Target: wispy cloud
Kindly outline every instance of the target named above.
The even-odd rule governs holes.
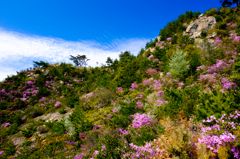
[[[33,63],[32,61],[46,61],[50,63],[63,62],[70,62],[69,59],[70,55],[75,55],[79,54],[81,55],[85,55],[89,58],[88,65],[93,67],[96,66],[96,62],[104,64],[108,56],[114,59],[118,58],[119,54],[124,51],[129,51],[136,56],[142,47],[143,48],[149,39],[143,38],[119,39],[114,40],[110,43],[106,44],[95,41],[68,41],[58,38],[54,38],[44,37],[32,35],[28,35],[10,31],[0,28],[0,69],[1,67],[0,76],[0,81],[8,76],[6,75],[16,74],[16,71],[20,71],[21,69],[25,69],[31,67]]]

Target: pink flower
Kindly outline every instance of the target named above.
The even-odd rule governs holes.
[[[10,123],[8,123],[10,122],[6,123],[4,127],[6,127],[10,126]]]
[[[84,133],[79,133],[80,138],[81,137],[84,137]]]
[[[19,151],[15,151],[20,154],[22,153]]]
[[[107,149],[105,145],[102,145],[102,147],[101,151],[105,151]]]
[[[59,107],[61,103],[60,102],[56,102],[55,107]]]
[[[169,37],[168,36],[167,41],[171,41],[171,37]]]
[[[99,151],[95,150],[95,153],[94,151],[93,156],[95,156],[99,154]]]
[[[134,83],[132,83],[131,88],[131,90],[133,90],[137,88],[138,88],[138,84]]]
[[[151,55],[147,58],[150,59],[154,58],[153,57],[153,55]]]
[[[4,152],[5,151],[0,151],[0,155],[2,155]]]
[[[26,98],[22,98],[21,97],[22,101],[26,101],[28,99]]]
[[[160,91],[158,92],[159,96],[162,96],[164,92],[165,91]]]
[[[123,88],[122,87],[118,87],[118,91],[123,91]]]
[[[153,83],[149,80],[147,79],[145,80],[141,83],[145,86],[147,85],[151,86],[152,84]]]
[[[119,112],[117,110],[113,108],[112,110],[114,113]]]
[[[216,44],[223,41],[221,39],[220,40],[221,36],[218,36],[215,41],[214,44]]]

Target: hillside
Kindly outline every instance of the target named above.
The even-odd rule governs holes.
[[[79,67],[66,63],[51,64],[44,62],[34,62],[35,66],[5,79],[0,85],[0,158],[32,159],[53,158],[72,158],[76,159],[89,158],[99,159],[114,158],[198,158],[202,159],[209,158],[240,158],[239,150],[240,128],[239,110],[240,102],[240,8],[233,8],[223,7],[219,9],[210,9],[203,14],[189,11],[179,16],[177,20],[169,23],[160,31],[159,36],[147,43],[145,49],[141,49],[137,57],[126,51],[121,53],[118,60],[107,59],[107,65],[93,68],[89,67]]]

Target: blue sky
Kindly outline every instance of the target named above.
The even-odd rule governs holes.
[[[90,66],[96,66],[96,62],[104,63],[109,55],[113,59],[117,58],[120,53],[127,50],[136,55],[137,55],[141,48],[145,47],[146,42],[157,37],[160,31],[167,23],[176,19],[181,14],[185,13],[187,10],[192,11],[199,11],[203,13],[208,9],[221,6],[218,0],[197,0],[193,1],[187,0],[182,1],[138,0],[83,0],[5,0],[0,0],[0,80],[11,74],[15,74],[19,70],[28,68],[32,66],[32,61],[36,61],[43,60],[51,63],[58,62],[69,62],[69,55],[86,54],[90,61],[88,62]]]

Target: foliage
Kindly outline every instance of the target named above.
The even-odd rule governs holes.
[[[180,76],[180,78],[182,74],[188,70],[187,66],[189,63],[190,62],[186,61],[186,53],[183,52],[179,50],[177,50],[174,55],[170,60],[169,63],[169,67],[171,75],[177,77],[175,76]]]
[[[76,56],[69,55],[71,56],[70,60],[72,60],[76,66],[81,66],[79,67],[86,66],[87,65],[87,61],[89,61],[89,59],[87,59],[86,55],[79,55],[79,54]]]
[[[200,13],[187,11],[160,31],[160,37],[147,43],[146,48],[141,50],[136,56],[127,51],[120,53],[119,58],[114,60],[108,57],[105,65],[98,67],[75,67],[78,66],[85,66],[87,59],[85,55],[71,56],[76,66],[67,63],[49,64],[45,62],[34,62],[38,68],[24,70],[0,83],[0,120],[1,124],[0,131],[0,158],[49,158],[174,158],[239,158],[239,128],[238,112],[240,105],[240,60],[239,56],[240,48],[240,24],[238,20],[240,13],[239,8],[231,8],[223,7],[218,10],[214,9],[208,10],[205,14],[209,16],[215,16],[217,23],[216,28],[202,32],[201,37],[197,43],[187,35],[183,34],[187,25],[198,17]],[[16,147],[12,141],[20,132],[22,133],[24,144],[17,142]],[[218,37],[206,39],[207,35],[215,32]],[[63,120],[59,121],[50,120],[56,115]],[[215,139],[225,144],[220,145]],[[40,115],[41,120],[37,120]],[[201,119],[206,119],[203,123]],[[221,118],[216,120],[212,118]]]
[[[22,131],[22,135],[27,138],[29,138],[35,133],[37,129],[36,130],[36,125],[35,124],[31,124],[29,125],[25,128],[20,131]]]

